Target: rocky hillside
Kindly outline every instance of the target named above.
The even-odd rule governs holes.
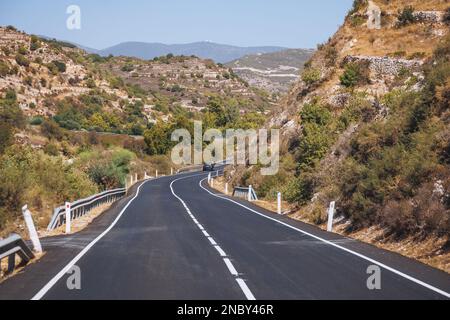
[[[167,55],[149,61],[124,57],[102,57],[84,52],[71,44],[44,39],[22,33],[12,28],[0,28],[0,91],[4,94],[11,89],[17,94],[17,101],[25,116],[36,119],[53,118],[61,127],[71,130],[93,130],[99,132],[108,132],[141,135],[148,125],[156,122],[160,119],[166,121],[176,114],[192,115],[203,110],[210,99],[216,97],[234,101],[241,113],[253,110],[265,111],[271,106],[266,93],[250,88],[247,83],[236,76],[232,71],[217,65],[213,61],[190,57]]]
[[[290,49],[277,52],[253,55],[249,55],[226,64],[227,67],[231,68],[234,72],[251,85],[268,91],[275,94],[286,93],[289,89],[291,85],[297,81],[304,67],[305,62],[309,60],[314,52],[314,50],[306,49]]]
[[[283,137],[281,169],[277,176],[262,177],[254,167],[246,171],[238,168],[233,177],[234,184],[251,184],[259,190],[260,196],[270,200],[281,190],[290,203],[293,217],[321,225],[326,221],[326,209],[331,201],[337,201],[338,222],[337,230],[419,259],[450,272],[450,183],[450,107],[450,37],[449,33],[450,5],[446,0],[410,1],[373,1],[357,0],[346,18],[345,23],[327,43],[321,45],[308,63],[302,75],[269,122],[270,126],[281,128]]]
[[[282,47],[267,46],[257,47],[241,47],[210,42],[205,41],[185,44],[172,44],[133,42],[126,42],[101,50],[96,50],[88,49],[90,53],[96,53],[105,57],[109,55],[135,57],[146,60],[169,54],[189,56],[194,55],[206,59],[211,59],[218,63],[226,63],[250,54],[277,52],[286,49]]]
[[[120,77],[128,84],[138,86],[149,93],[148,98],[149,108],[161,107],[164,102],[168,108],[177,106],[192,112],[198,112],[204,110],[210,96],[222,96],[237,99],[240,103],[240,111],[244,113],[250,110],[264,110],[270,107],[269,101],[261,91],[255,90],[247,83],[235,75],[233,71],[215,63],[211,60],[205,60],[195,57],[178,56],[166,55],[149,61],[126,57],[110,58],[99,64],[100,68],[107,73]]]

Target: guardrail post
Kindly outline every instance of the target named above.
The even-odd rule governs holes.
[[[27,228],[29,232],[29,235],[33,245],[34,249],[34,251],[38,253],[42,253],[42,247],[32,218],[31,213],[28,209],[27,205],[26,205],[22,207],[22,211]]]
[[[332,231],[333,227],[333,222],[335,210],[335,206],[336,202],[334,201],[330,203],[330,206],[328,210],[328,220],[327,231],[330,232]]]
[[[228,183],[225,183],[225,194],[228,195]]]
[[[16,254],[11,254],[8,258],[7,274],[11,274],[14,270],[15,266],[15,258]]]
[[[277,200],[278,214],[281,215],[282,213],[281,203],[282,201],[282,196],[281,192],[278,192]]]
[[[248,201],[251,202],[252,200],[252,185],[249,186],[248,195]]]
[[[65,205],[65,213],[66,223],[65,230],[66,234],[69,234],[71,231],[71,204],[70,202],[66,202]]]

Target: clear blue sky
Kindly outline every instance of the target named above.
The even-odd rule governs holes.
[[[101,49],[126,41],[134,41],[171,43],[184,43],[207,40],[220,43],[245,46],[275,45],[296,48],[311,48],[328,39],[342,22],[353,1],[349,0],[158,0],[68,0],[0,0],[0,25],[12,25],[29,33],[47,36],[70,41],[97,49]],[[71,3],[80,6],[82,15],[82,30],[67,30],[66,25],[67,16],[66,9]]]

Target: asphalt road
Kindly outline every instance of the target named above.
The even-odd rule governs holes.
[[[340,299],[449,299],[450,275],[396,254],[334,234],[328,233],[309,225],[270,213],[245,201],[224,197],[208,189],[204,181],[206,175],[202,173],[188,173],[149,181],[134,187],[129,197],[120,201],[83,231],[74,235],[43,239],[43,245],[47,253],[41,260],[26,267],[24,271],[0,284],[0,299],[153,299],[208,300],[229,299],[236,300],[255,299],[259,300]],[[381,266],[381,290],[368,290],[368,268],[374,265]],[[80,268],[81,290],[69,290],[67,284],[70,275],[66,272],[74,265]]]

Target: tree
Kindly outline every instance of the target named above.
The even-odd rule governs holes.
[[[145,131],[144,136],[144,140],[147,145],[147,153],[151,155],[160,155],[167,154],[170,150],[174,143],[171,140],[171,126],[165,123],[158,122],[151,128]]]

